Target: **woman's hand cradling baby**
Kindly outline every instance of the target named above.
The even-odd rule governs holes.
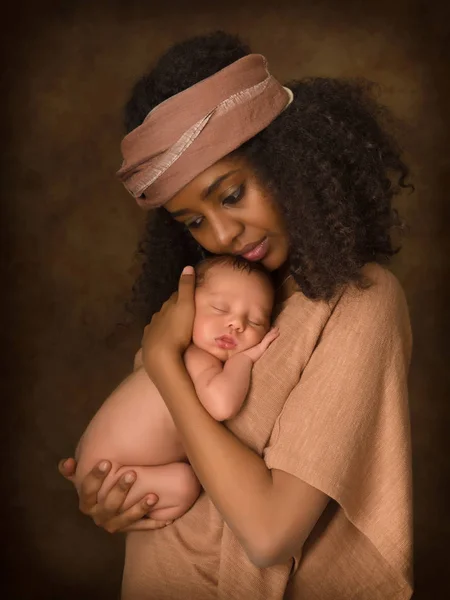
[[[111,467],[109,461],[101,461],[84,479],[79,494],[79,507],[82,513],[91,517],[96,524],[110,533],[138,531],[160,529],[171,523],[147,518],[147,514],[152,510],[159,498],[154,494],[150,494],[124,512],[122,510],[125,499],[135,480],[135,476],[128,482],[126,477],[128,473],[121,477],[108,493],[102,502],[97,502],[97,495]],[[73,482],[77,464],[73,457],[65,460],[61,460],[58,466],[59,472],[67,479]]]
[[[187,348],[191,342],[195,310],[194,296],[195,284],[195,275],[193,267],[186,266],[180,277],[178,290],[164,303],[160,311],[153,315],[151,322],[145,327],[142,341],[143,363],[149,377],[153,380],[158,376],[168,357],[181,356]]]

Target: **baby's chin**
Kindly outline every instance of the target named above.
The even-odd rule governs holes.
[[[217,346],[211,345],[207,347],[202,348],[223,362],[227,361],[232,356],[241,351],[242,350],[238,347],[231,350],[228,350],[220,348]]]
[[[201,343],[196,343],[197,347],[204,350],[217,358],[221,361],[224,362],[236,354],[244,351],[254,346],[239,345],[234,348],[229,350],[218,347],[213,344]]]

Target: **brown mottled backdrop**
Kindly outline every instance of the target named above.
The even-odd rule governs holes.
[[[104,533],[78,512],[75,492],[56,472],[57,459],[70,454],[94,410],[129,369],[141,332],[121,325],[136,269],[134,255],[144,216],[115,179],[122,130],[121,109],[133,83],[151,61],[171,43],[193,34],[221,27],[241,34],[269,58],[272,72],[281,79],[311,75],[365,76],[380,83],[381,98],[404,123],[399,133],[413,172],[416,193],[401,199],[398,206],[410,223],[410,235],[393,267],[407,293],[416,341],[410,382],[415,474],[416,600],[448,598],[449,535],[448,476],[448,365],[449,245],[448,238],[450,62],[449,13],[445,2],[395,1],[280,1],[173,2],[23,2],[9,3],[9,14],[2,12],[1,26],[4,55],[2,134],[3,281],[5,350],[2,365],[6,385],[2,398],[4,433],[1,440],[5,465],[2,489],[7,502],[0,519],[6,531],[1,540],[7,555],[3,585],[10,581],[7,599],[116,599],[121,575],[122,538]]]

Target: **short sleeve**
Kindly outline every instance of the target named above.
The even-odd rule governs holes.
[[[333,310],[313,353],[296,386],[289,396],[278,418],[264,455],[268,468],[284,470],[319,489],[338,502],[347,517],[372,543],[387,561],[406,581],[410,581],[411,546],[411,470],[410,430],[407,394],[407,379],[411,350],[411,333],[407,306],[403,292],[397,280],[390,272],[380,269],[370,287],[360,291],[353,288],[343,294]]]

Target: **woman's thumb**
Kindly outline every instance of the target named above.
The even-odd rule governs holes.
[[[183,270],[180,279],[179,284],[178,295],[178,299],[182,301],[189,299],[190,301],[193,297],[195,278],[195,272],[193,266],[186,266]]]

